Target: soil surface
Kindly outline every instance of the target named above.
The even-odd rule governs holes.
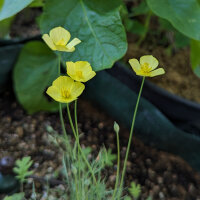
[[[40,15],[42,12],[40,8],[27,8],[17,14],[11,26],[10,33],[10,37],[13,38],[27,38],[39,35],[40,33],[39,27],[37,23],[37,19]]]
[[[58,113],[50,114],[41,112],[33,115],[27,115],[23,109],[15,101],[12,93],[8,91],[0,96],[0,159],[5,156],[9,156],[15,159],[25,156],[30,156],[34,161],[33,167],[35,176],[43,178],[46,177],[55,178],[59,184],[59,176],[55,175],[61,170],[61,155],[56,148],[49,143],[48,137],[47,126],[52,126],[57,132],[61,132],[59,117]],[[200,175],[193,170],[188,164],[179,157],[166,153],[145,145],[138,139],[134,138],[127,169],[126,186],[130,186],[131,180],[142,185],[142,191],[141,200],[143,200],[150,195],[156,200],[200,200]],[[113,124],[114,120],[95,106],[83,99],[80,99],[78,105],[78,113],[79,129],[82,134],[81,141],[82,146],[90,146],[93,150],[95,155],[103,143],[107,148],[111,148],[116,154],[116,140],[113,128]],[[120,132],[121,154],[122,158],[124,157],[127,143],[127,138],[129,133],[127,129],[121,127]],[[113,187],[116,173],[116,164],[107,171],[108,187]],[[40,192],[40,198],[44,197],[46,193],[46,189],[42,183],[34,179],[36,186],[36,192]],[[29,180],[25,187],[27,195],[32,187],[32,179]],[[69,133],[71,133],[67,118],[66,119],[66,127]],[[55,189],[57,187],[65,189],[66,188],[61,184],[54,186]],[[0,198],[4,197],[1,194]]]

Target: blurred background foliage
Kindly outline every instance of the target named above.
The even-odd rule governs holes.
[[[160,34],[164,32],[168,33],[168,40],[171,40],[171,45],[165,49],[170,53],[173,48],[178,49],[190,46],[190,56],[192,69],[197,76],[200,76],[200,59],[199,55],[200,51],[200,2],[197,0],[163,0],[159,1],[153,0],[138,0],[136,6],[130,6],[134,1],[124,0],[96,0],[92,1],[88,0],[65,0],[61,1],[51,0],[27,0],[15,2],[11,0],[0,0],[0,26],[1,48],[5,48],[6,44],[19,51],[19,56],[17,62],[11,62],[9,67],[5,55],[0,55],[3,61],[0,70],[0,76],[5,77],[9,72],[5,68],[11,69],[14,63],[13,78],[14,87],[18,100],[29,113],[33,113],[42,110],[54,111],[57,107],[55,103],[49,102],[45,94],[46,89],[55,78],[58,64],[56,55],[41,42],[35,41],[28,42],[21,48],[15,44],[26,42],[23,37],[19,38],[11,38],[9,33],[17,13],[26,8],[36,9],[40,9],[40,16],[36,18],[41,34],[48,33],[51,28],[58,26],[62,26],[69,30],[73,38],[78,37],[82,42],[73,53],[62,53],[63,73],[65,73],[65,62],[68,61],[86,60],[90,62],[94,70],[98,71],[112,67],[114,63],[125,55],[127,48],[126,32],[132,33],[138,36],[138,40],[136,43],[139,47],[149,33],[156,35]],[[151,29],[150,22],[155,15],[158,19],[158,25],[156,31]],[[166,44],[166,38],[159,38],[161,43]]]

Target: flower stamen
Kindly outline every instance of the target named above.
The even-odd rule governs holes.
[[[64,39],[63,37],[62,39],[61,39],[55,43],[56,45],[65,46],[67,44]]]
[[[78,71],[77,70],[76,75],[79,79],[82,79],[83,78],[83,74],[82,71]]]
[[[149,63],[143,63],[145,64],[141,65],[141,70],[144,72],[142,73],[147,73],[151,72],[151,66],[150,68]]]
[[[70,95],[70,91],[65,89],[66,88],[62,88],[61,91],[61,96],[64,98],[69,98],[71,94]]]

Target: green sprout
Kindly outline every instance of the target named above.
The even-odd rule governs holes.
[[[112,150],[110,149],[107,150],[105,147],[101,150],[103,151],[100,151],[99,156],[99,160],[104,168],[104,166],[113,166],[113,162],[116,158],[116,155],[114,154],[112,154]]]
[[[24,193],[17,193],[15,194],[11,195],[13,196],[7,196],[2,200],[22,200],[24,197]]]
[[[23,184],[26,180],[27,177],[33,174],[33,171],[29,171],[29,169],[31,166],[33,162],[31,159],[31,157],[27,156],[29,157],[24,157],[20,160],[19,158],[15,163],[16,166],[14,167],[13,171],[17,174],[16,177],[20,182],[21,184],[21,191],[23,191]]]
[[[141,193],[141,186],[140,185],[135,183],[136,182],[132,182],[131,184],[131,188],[130,186],[129,191],[132,197],[136,200],[138,199]]]

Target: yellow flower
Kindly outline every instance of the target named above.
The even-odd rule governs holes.
[[[78,38],[74,38],[70,43],[69,41],[71,36],[69,32],[65,29],[61,27],[54,27],[50,32],[48,36],[48,34],[44,34],[42,37],[43,39],[49,47],[53,50],[69,52],[73,52],[75,49],[74,47],[81,42]]]
[[[62,103],[69,103],[77,99],[78,95],[79,97],[83,91],[85,87],[83,83],[77,82],[76,82],[72,79],[70,77],[64,76],[60,76],[54,81],[53,82],[52,86],[51,86],[48,88],[46,93],[50,96],[55,100]]]
[[[75,62],[66,62],[67,70],[67,74],[73,79],[80,82],[85,82],[94,77],[96,74],[92,69],[92,67],[91,67],[89,62],[85,61],[76,61],[78,62],[73,63]]]
[[[157,59],[151,55],[145,55],[140,58],[140,62],[136,59],[130,59],[129,62],[132,68],[136,73],[136,74],[140,76],[144,76],[153,77],[159,75],[166,73],[165,72],[163,68],[160,68],[156,69],[158,65],[159,64]]]

